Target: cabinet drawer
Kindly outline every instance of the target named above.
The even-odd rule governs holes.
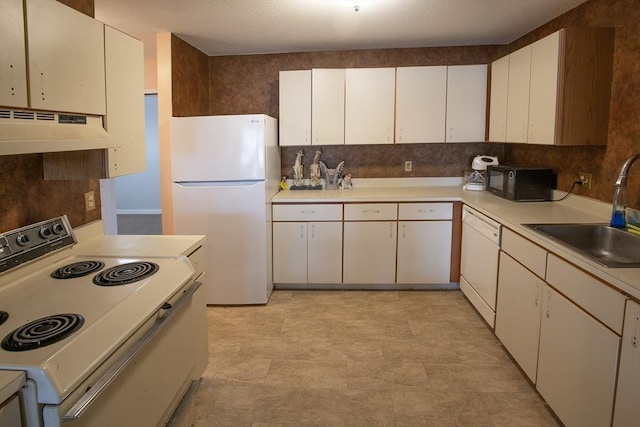
[[[600,321],[621,336],[623,322],[625,299],[624,295],[614,290],[605,284],[554,255],[549,254],[548,259],[546,281]]]
[[[453,210],[452,207],[452,203],[399,203],[399,211],[398,215],[400,220],[448,220],[452,219]]]
[[[342,204],[322,204],[288,205],[281,205],[273,204],[272,206],[273,212],[273,221],[342,221]]]
[[[528,240],[520,236],[507,228],[503,228],[502,237],[501,248],[519,262],[541,278],[545,278],[546,264],[546,251]]]
[[[397,220],[397,203],[381,203],[379,204],[348,204],[344,206],[344,217],[346,221],[371,220]]]

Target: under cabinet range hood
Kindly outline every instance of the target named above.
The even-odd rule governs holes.
[[[103,128],[103,117],[81,114],[39,111],[22,109],[0,108],[0,155],[7,155],[99,149],[115,148],[121,145],[110,135]]]

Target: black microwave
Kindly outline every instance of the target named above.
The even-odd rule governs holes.
[[[556,184],[556,177],[552,169],[542,168],[521,167],[502,165],[488,165],[487,169],[486,190],[504,198],[515,201],[546,201],[551,200],[552,190]]]

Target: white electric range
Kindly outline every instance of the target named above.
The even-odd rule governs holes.
[[[78,420],[80,425],[103,425],[108,420],[121,426],[161,425],[178,416],[186,405],[206,364],[206,319],[204,293],[194,268],[185,255],[143,257],[86,254],[65,251],[77,242],[66,217],[59,217],[0,235],[0,371],[25,372],[26,384],[19,392],[25,426],[59,426],[65,421]]]

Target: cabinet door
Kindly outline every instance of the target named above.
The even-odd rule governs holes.
[[[107,113],[104,122],[105,128],[111,136],[117,138],[122,147],[108,149],[108,176],[112,177],[144,171],[146,166],[145,116],[144,93],[144,55],[142,42],[110,27],[105,26],[105,55],[106,73]]]
[[[495,333],[532,382],[536,382],[538,352],[540,325],[542,289],[544,282],[505,253],[501,251],[499,269]]]
[[[537,390],[567,427],[610,426],[612,413],[619,345],[620,341],[619,337],[546,284],[543,288],[543,302],[537,380]]]
[[[28,107],[27,90],[27,82],[25,38],[22,0],[1,0],[0,5],[0,105],[4,106],[24,108]]]
[[[345,69],[346,87],[345,118],[345,144],[383,144],[393,143],[394,133],[395,91],[395,68],[365,68],[361,69]]]
[[[506,142],[521,143],[527,143],[527,138],[529,115],[529,91],[530,77],[531,55],[531,46],[529,45],[518,50],[509,55],[508,101],[507,99],[508,108],[507,119]]]
[[[293,71],[280,71],[279,76],[279,146],[290,146],[311,145],[311,140],[310,134],[311,128],[311,70],[297,70]]]
[[[400,67],[396,69],[396,110],[395,143],[439,143],[444,142],[445,133],[447,66],[426,66],[424,67]]]
[[[399,221],[397,268],[397,283],[450,283],[451,248],[451,221]]]
[[[446,142],[480,142],[485,140],[486,111],[487,81],[487,65],[465,65],[461,66],[448,66],[446,129]]]
[[[490,106],[489,129],[489,141],[496,142],[505,142],[506,138],[507,114],[507,105],[509,73],[509,55],[494,61],[491,65],[491,83]]]
[[[307,277],[309,283],[342,283],[342,222],[313,222],[308,224],[308,272]]]
[[[558,91],[560,32],[556,32],[536,42],[531,45],[531,67],[528,136],[528,143],[537,144],[555,144]]]
[[[312,145],[340,145],[344,144],[345,138],[344,132],[345,124],[345,71],[342,69],[312,69],[311,111],[312,117],[311,123],[312,127]]]
[[[303,222],[273,222],[273,283],[307,283],[307,224]]]
[[[640,304],[630,300],[626,302],[626,308],[622,341],[615,406],[614,410],[613,427],[633,427],[637,426],[640,419]]]
[[[29,81],[32,108],[46,110],[104,115],[106,111],[105,85],[104,24],[56,1],[47,1],[27,0],[26,6],[28,33]]]
[[[344,275],[344,283],[366,284],[379,283],[395,283],[397,221],[387,222],[344,222],[344,263],[343,267]]]

